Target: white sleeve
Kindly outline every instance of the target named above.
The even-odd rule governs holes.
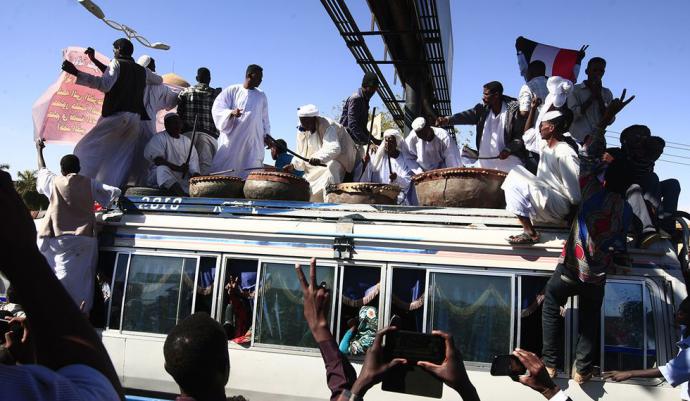
[[[113,201],[117,199],[120,195],[122,191],[118,188],[104,184],[92,179],[91,182],[92,195],[95,201],[99,203],[103,208],[109,208]]]
[[[296,153],[302,155],[306,156],[305,154],[306,146],[304,146],[307,141],[306,134],[298,132],[296,139],[296,144],[297,148]],[[305,169],[305,162],[297,157],[293,157],[291,163],[293,167],[297,170],[304,171]]]
[[[169,135],[165,132],[154,134],[147,144],[144,150],[144,158],[152,163],[153,163],[155,158],[159,157],[166,158],[165,151],[165,138],[161,136],[165,135]]]
[[[462,164],[458,147],[453,139],[450,135],[446,134],[446,138],[442,141],[445,147],[445,152],[444,159],[446,168],[455,167],[462,167]]]
[[[57,176],[46,168],[41,168],[37,173],[37,178],[36,189],[38,193],[44,195],[50,199],[52,194],[54,177]]]
[[[166,85],[163,85],[164,89],[165,88],[163,100],[163,106],[165,110],[170,110],[174,108],[177,104],[178,100],[178,94],[171,88]]]
[[[530,128],[526,131],[525,131],[522,137],[524,144],[525,148],[529,151],[539,154],[541,150],[540,146],[540,142],[541,138],[536,128]]]
[[[163,78],[154,72],[149,69],[144,67],[146,74],[146,84],[149,85],[158,85],[163,84]]]
[[[270,135],[271,130],[270,128],[270,124],[268,110],[268,103],[266,95],[264,93],[264,104],[262,110],[262,119],[264,131],[264,134],[266,134]]]
[[[79,71],[76,78],[76,84],[99,90],[101,92],[106,93],[110,91],[116,82],[119,75],[119,62],[114,58],[109,64],[107,69],[103,72],[102,76],[99,77]]]
[[[564,185],[566,193],[564,194],[568,199],[572,205],[576,205],[580,203],[581,198],[581,194],[579,182],[579,169],[580,169],[578,156],[574,153],[558,158],[560,174]]]
[[[665,365],[658,368],[661,373],[667,382],[674,387],[675,387],[690,380],[690,349],[686,348],[680,351],[676,357],[671,360]]]
[[[326,130],[323,139],[323,143],[321,148],[314,154],[310,157],[320,159],[323,163],[327,163],[330,161],[335,159],[341,152],[341,147],[338,136],[337,131],[335,124],[331,124]]]
[[[199,174],[200,172],[199,164],[198,153],[195,147],[192,150],[189,163],[189,171],[190,175],[193,174]],[[189,142],[191,145],[191,140]]]
[[[417,160],[418,156],[417,155],[417,151],[416,144],[414,140],[415,136],[411,135],[407,136],[406,141],[408,152],[406,156],[407,164],[410,169],[413,173],[418,174],[422,173],[424,171]]]
[[[528,85],[526,83],[521,87],[518,98],[519,104],[519,111],[524,112],[529,111],[531,105],[532,97],[532,93]]]
[[[231,117],[230,114],[234,108],[234,96],[230,91],[234,87],[230,87],[223,90],[215,99],[212,108],[212,115],[215,125],[218,130],[227,132],[234,124],[234,118]]]

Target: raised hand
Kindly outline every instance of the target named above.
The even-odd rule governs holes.
[[[89,47],[85,50],[84,54],[85,53],[89,58],[89,59],[94,60],[95,58],[95,51],[93,48]]]
[[[439,127],[443,127],[448,125],[449,123],[449,117],[444,116],[440,116],[436,118],[435,126]]]
[[[608,126],[617,114],[631,102],[635,98],[635,94],[626,100],[626,94],[627,90],[623,89],[621,96],[618,98],[613,99],[606,109],[600,125]]]
[[[79,71],[73,63],[67,60],[64,60],[62,64],[62,70],[72,75],[77,75]]]
[[[577,60],[579,64],[584,58],[586,54],[586,51],[589,46],[590,45],[583,45],[578,52],[577,59]]]
[[[453,339],[451,335],[442,331],[434,330],[432,334],[442,337],[445,341],[445,357],[443,362],[439,365],[430,362],[424,361],[417,362],[417,365],[421,367],[439,378],[446,384],[460,393],[467,395],[467,393],[476,394],[467,374],[461,354],[455,347]]]

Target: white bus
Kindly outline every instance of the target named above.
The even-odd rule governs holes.
[[[129,197],[122,204],[123,211],[101,215],[99,276],[111,284],[111,296],[104,305],[102,337],[124,386],[132,394],[157,396],[177,394],[178,388],[163,367],[163,345],[167,332],[179,321],[195,311],[205,311],[232,331],[248,328],[247,335],[228,344],[232,368],[226,394],[245,396],[251,400],[321,400],[329,398],[324,365],[302,315],[301,294],[293,265],[300,262],[307,267],[310,257],[318,257],[318,281],[326,281],[332,290],[331,329],[340,340],[349,321],[364,304],[378,307],[381,328],[394,315],[400,316],[404,328],[424,332],[439,329],[451,332],[465,359],[470,377],[483,400],[504,399],[508,392],[514,400],[540,399],[539,395],[506,377],[490,377],[489,368],[493,355],[510,353],[515,347],[541,352],[541,308],[534,302],[556,266],[568,230],[564,227],[541,227],[543,243],[527,247],[509,247],[504,238],[520,230],[515,218],[502,210],[350,205],[164,197]],[[670,244],[654,250],[629,249],[634,261],[631,271],[609,277],[600,323],[597,365],[601,371],[649,368],[662,365],[675,356],[678,331],[673,324],[674,309],[687,294],[681,264]],[[563,317],[563,352],[558,382],[574,400],[677,400],[680,392],[659,379],[632,380],[624,383],[605,382],[596,378],[582,386],[569,379],[574,358],[574,335],[578,330],[577,296],[569,301]],[[235,276],[245,291],[238,314],[229,307],[225,284]],[[367,400],[423,399],[381,391],[379,385],[367,392]],[[459,395],[445,387],[442,399],[457,400]],[[357,370],[363,359],[352,358]]]

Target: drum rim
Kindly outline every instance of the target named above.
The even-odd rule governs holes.
[[[217,176],[199,176],[193,177],[189,179],[190,184],[194,184],[206,182],[245,182],[241,177],[231,176],[225,176],[219,175]]]
[[[401,187],[397,185],[377,183],[363,182],[352,182],[348,183],[332,184],[327,185],[326,189],[326,193],[333,193],[337,191],[353,190],[364,189],[377,189],[381,191],[397,191],[399,194],[402,190]]]
[[[492,176],[498,178],[505,178],[508,174],[499,170],[482,168],[462,167],[452,167],[450,168],[446,168],[427,171],[413,176],[411,180],[415,183],[434,180],[442,178],[448,178],[451,176],[460,176],[474,174]]]
[[[303,178],[290,173],[277,171],[254,171],[256,172],[251,172],[248,176],[246,181],[252,181],[257,179],[255,178],[266,177],[278,177],[287,179],[295,182],[301,184],[309,185],[309,182]]]

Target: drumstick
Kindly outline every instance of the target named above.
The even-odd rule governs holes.
[[[390,175],[394,174],[392,170],[392,165],[390,157],[390,154],[387,153],[387,158],[388,162],[389,172]],[[390,183],[391,183],[395,180],[390,179]]]
[[[189,163],[193,149],[194,149],[194,144],[196,133],[196,126],[197,122],[198,114],[195,114],[195,116],[193,126],[192,136],[189,150],[188,155],[186,160],[186,164],[189,170]],[[186,175],[188,171],[184,171],[181,178],[185,178]]]
[[[309,163],[309,159],[300,155],[286,147],[285,150],[292,155],[308,163]],[[271,136],[272,135],[267,134],[264,136],[274,143],[277,141]],[[326,167],[326,164],[320,163],[316,166],[319,166]]]
[[[369,155],[370,143],[371,145],[373,135],[372,133],[375,114],[376,112],[376,107],[374,107],[372,111],[372,119],[370,123],[369,136],[366,149],[365,156]],[[364,173],[366,167],[368,163],[367,159],[365,157],[365,160],[362,166],[362,171],[358,180],[359,181],[361,181],[361,179]]]
[[[232,169],[227,170],[221,171],[211,173],[209,174],[210,176],[223,174],[226,173],[233,172],[236,170]]]

